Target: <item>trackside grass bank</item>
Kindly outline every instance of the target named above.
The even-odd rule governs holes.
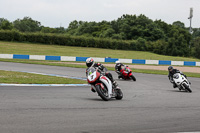
[[[21,63],[36,64],[45,65],[58,66],[69,67],[82,68],[86,68],[86,67],[85,63],[81,62],[76,63],[72,62],[67,62],[53,61],[55,62],[49,61],[44,61],[28,60],[12,59],[0,59],[0,61],[12,62]],[[135,69],[134,67],[133,72],[138,73],[154,74],[167,75],[168,75],[168,71],[159,70],[155,70],[141,69]],[[195,73],[183,72],[189,77],[195,77],[200,78],[200,73]],[[114,67],[108,67],[107,66],[108,70],[114,71]],[[105,63],[106,66],[109,63]]]
[[[45,75],[33,74],[21,72],[6,71],[0,70],[0,83],[5,83],[22,84],[86,84],[87,82],[82,80],[74,79],[65,78],[59,77],[49,76]]]
[[[164,60],[183,61],[200,61],[200,59],[192,58],[179,57],[169,56],[160,55],[149,52],[138,51],[124,50],[119,50],[105,49],[99,48],[79,47],[66,46],[52,45],[37,44],[29,43],[22,43],[10,42],[6,42],[0,41],[0,53],[3,54],[14,54],[33,55],[42,55],[61,56],[66,56],[85,57],[99,57],[103,58],[108,57],[114,58],[129,59],[137,59],[156,60]]]
[[[52,45],[47,45],[41,44],[10,42],[0,41],[0,53],[3,54],[13,54],[34,55],[44,55],[61,56],[92,57],[103,57],[101,58],[109,57],[113,58],[132,59],[140,59],[159,60],[163,60],[184,61],[200,61],[199,59],[193,58],[177,57],[160,55],[149,52],[136,51],[122,50],[117,50],[105,49],[97,48],[77,47],[66,46]],[[46,65],[50,65],[68,67],[86,68],[86,66],[85,65],[77,64],[73,64],[65,62],[47,61],[26,60],[10,59],[0,59],[0,61],[16,62],[21,63],[39,64]],[[134,72],[143,73],[156,74],[160,74],[167,75],[168,73],[167,71],[139,69],[134,69]],[[194,73],[187,73],[186,72],[187,76],[194,77],[200,77],[200,74]],[[115,69],[111,67],[107,68],[110,70],[114,70]],[[65,80],[62,84],[67,82]],[[31,79],[30,82],[32,81]]]

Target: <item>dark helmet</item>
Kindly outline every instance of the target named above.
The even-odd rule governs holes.
[[[173,66],[169,66],[168,69],[168,71],[173,70]]]
[[[86,62],[86,66],[89,67],[90,67],[94,64],[94,60],[91,58],[87,58]]]

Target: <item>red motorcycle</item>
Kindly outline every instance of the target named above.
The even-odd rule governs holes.
[[[136,79],[134,75],[132,74],[132,70],[127,66],[126,65],[122,66],[122,69],[120,70],[120,74],[118,73],[119,74],[118,78],[121,78],[125,80],[129,79],[133,79],[131,80],[136,81]]]
[[[121,90],[121,89],[114,88],[111,81],[110,80],[110,79],[103,75],[101,73],[99,70],[94,68],[95,67],[90,67],[87,71],[87,80],[88,82],[91,86],[98,94],[103,100],[107,101],[111,99],[112,98],[116,98],[117,100],[121,100],[123,98],[123,94]]]

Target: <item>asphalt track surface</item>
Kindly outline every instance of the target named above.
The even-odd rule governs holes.
[[[183,132],[195,132],[200,131],[200,87],[199,78],[188,78],[192,83],[192,93],[181,92],[176,89],[172,88],[172,84],[168,81],[167,76],[163,75],[143,74],[135,73],[137,80],[136,82],[130,81],[125,81],[116,79],[117,75],[113,72],[111,72],[121,88],[124,94],[124,98],[121,100],[116,100],[104,101],[94,93],[90,91],[90,87],[38,87],[0,86],[0,132],[3,133],[122,133],[160,133]],[[85,69],[50,66],[13,63],[0,62],[0,70],[21,71],[40,72],[50,74],[56,74],[80,77],[85,77]]]

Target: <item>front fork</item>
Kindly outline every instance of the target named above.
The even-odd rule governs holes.
[[[129,78],[133,75],[132,72],[129,72],[128,77],[129,75]]]

